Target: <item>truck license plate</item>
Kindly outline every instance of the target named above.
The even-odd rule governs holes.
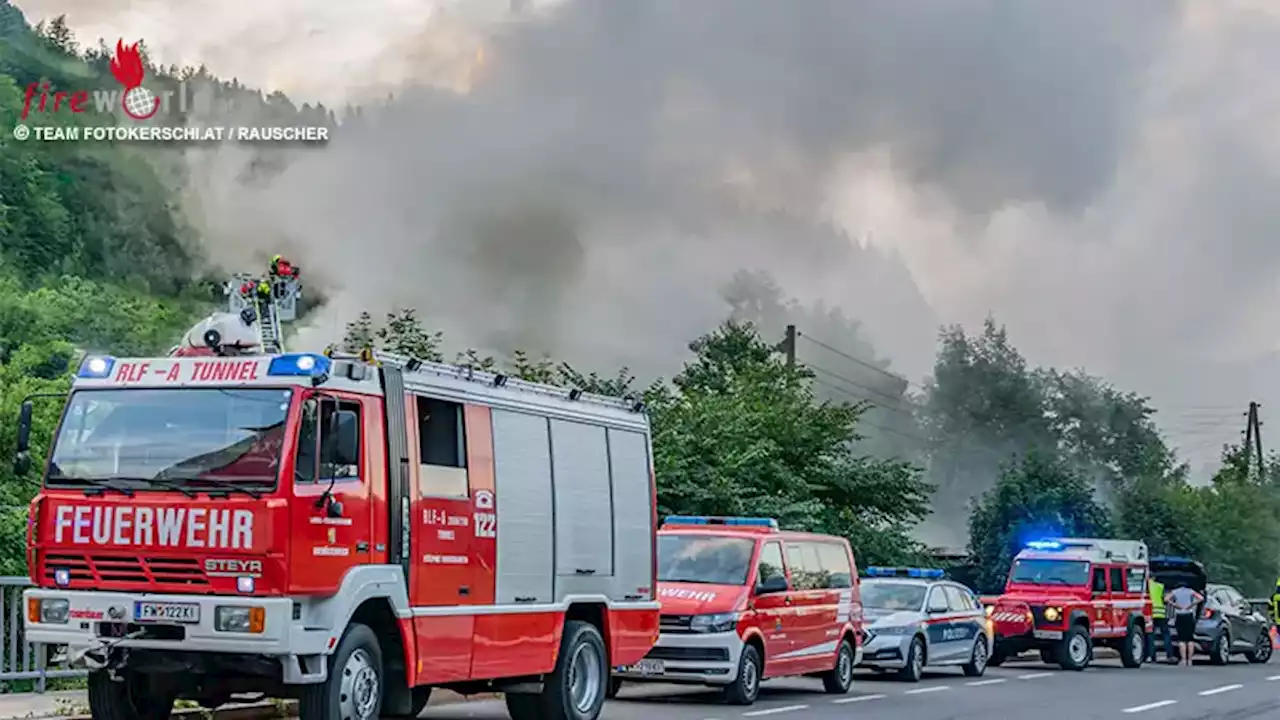
[[[632,672],[644,675],[662,675],[665,671],[664,661],[655,659],[643,659],[634,665],[630,666],[625,666],[621,669],[625,672]]]
[[[1042,630],[1036,630],[1034,633],[1034,637],[1038,639],[1061,639],[1063,635],[1062,631]]]
[[[135,604],[135,619],[140,621],[191,624],[198,623],[200,619],[200,609],[198,604],[147,602],[140,602]]]

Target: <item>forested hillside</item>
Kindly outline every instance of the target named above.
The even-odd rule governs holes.
[[[1280,567],[1280,470],[1274,460],[1261,469],[1236,449],[1226,449],[1225,466],[1208,488],[1189,487],[1184,468],[1154,427],[1149,402],[1083,372],[1031,367],[995,319],[979,330],[943,329],[932,378],[919,383],[898,377],[861,334],[854,309],[798,305],[764,274],[745,272],[724,289],[726,323],[691,341],[685,367],[668,380],[638,384],[626,368],[597,375],[575,369],[572,358],[492,357],[452,346],[412,309],[395,313],[381,323],[366,315],[348,327],[348,345],[386,347],[423,357],[505,368],[517,375],[614,394],[643,396],[652,414],[660,502],[665,512],[774,515],[789,526],[838,533],[852,539],[862,564],[927,561],[925,548],[911,537],[924,521],[968,532],[978,583],[988,590],[1000,583],[1010,555],[1024,541],[1038,534],[1107,534],[1144,539],[1158,552],[1189,553],[1207,562],[1215,576],[1257,594],[1271,585]],[[17,406],[26,395],[66,391],[70,371],[85,351],[138,354],[163,353],[191,323],[221,300],[217,271],[202,258],[200,240],[178,194],[183,169],[173,153],[144,146],[18,142],[8,131],[18,120],[27,84],[47,81],[55,87],[112,87],[103,46],[81,47],[61,21],[34,31],[11,4],[0,0],[0,190],[0,449],[13,448]],[[215,79],[206,69],[150,68],[157,90],[186,79],[205,83],[220,98],[300,123],[336,122],[331,112]],[[0,574],[24,573],[25,506],[39,483],[14,476],[0,463]],[[61,408],[56,398],[38,400],[34,460],[41,463]],[[791,367],[777,347],[787,323],[801,328],[797,365]]]

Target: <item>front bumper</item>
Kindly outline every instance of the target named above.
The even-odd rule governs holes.
[[[615,669],[613,675],[630,681],[685,682],[719,685],[729,684],[736,678],[739,661],[744,643],[736,631],[722,633],[690,634],[663,633],[642,662],[636,665]],[[644,667],[661,664],[661,669]]]
[[[27,589],[23,594],[25,639],[30,642],[66,646],[73,665],[83,667],[94,664],[87,651],[120,648],[183,652],[206,652],[280,657],[283,661],[285,682],[315,682],[316,672],[324,673],[324,662],[299,665],[298,658],[321,656],[326,653],[330,635],[328,628],[308,628],[293,619],[293,599],[285,597],[219,596]],[[135,605],[140,602],[184,603],[199,606],[198,620],[184,624],[139,623],[134,621]],[[262,633],[250,633],[216,631],[215,618],[217,606],[254,606],[263,608],[264,620]],[[25,610],[32,599],[68,599],[70,608],[68,623],[32,622]]]
[[[905,667],[907,657],[914,634],[890,635],[875,635],[873,629],[870,640],[864,640],[859,665],[865,667],[891,669],[899,669]]]

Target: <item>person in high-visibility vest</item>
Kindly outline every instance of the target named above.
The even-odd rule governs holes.
[[[1276,625],[1280,625],[1280,579],[1277,579],[1275,591],[1270,600],[1270,609],[1273,621]]]
[[[1154,630],[1153,635],[1159,633],[1166,661],[1169,662],[1173,658],[1171,633],[1167,620],[1167,611],[1164,594],[1165,588],[1161,582],[1152,578],[1149,582],[1149,592],[1152,604],[1152,613]],[[1147,662],[1156,662],[1156,645],[1153,637],[1149,641],[1147,652]]]

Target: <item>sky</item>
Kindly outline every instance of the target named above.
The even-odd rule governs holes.
[[[1280,188],[1280,88],[1269,75],[1280,59],[1280,14],[1261,0],[1073,0],[804,0],[653,0],[622,4],[587,0],[365,0],[361,3],[223,0],[21,0],[32,21],[64,13],[81,40],[142,38],[161,63],[205,64],[217,75],[335,106],[396,96],[373,125],[348,141],[301,157],[267,187],[235,186],[247,158],[231,150],[196,158],[190,201],[203,207],[210,255],[231,268],[284,246],[335,299],[310,329],[328,335],[359,310],[414,305],[457,341],[496,348],[528,346],[605,368],[624,363],[651,374],[671,374],[691,340],[725,312],[716,290],[738,269],[768,269],[791,296],[834,303],[860,319],[878,351],[915,382],[929,373],[939,324],[975,326],[993,313],[1032,363],[1083,368],[1153,398],[1160,422],[1198,472],[1211,465],[1221,443],[1238,438],[1248,400],[1280,411],[1275,309],[1280,306],[1280,216],[1275,199]]]

